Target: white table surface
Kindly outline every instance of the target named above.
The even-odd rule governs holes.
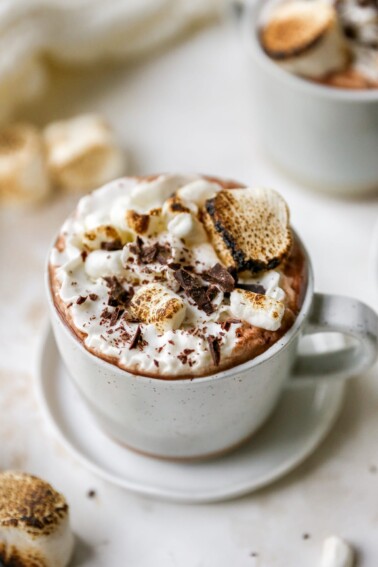
[[[71,507],[73,528],[79,539],[73,566],[139,567],[309,567],[317,565],[323,538],[334,532],[347,538],[359,548],[362,567],[378,567],[378,387],[377,366],[364,376],[350,382],[342,415],[321,448],[292,474],[268,488],[247,497],[222,504],[196,506],[168,504],[137,496],[106,484],[86,471],[53,439],[39,412],[32,386],[35,351],[46,316],[42,273],[46,250],[55,230],[74,204],[75,197],[57,197],[36,209],[0,211],[0,249],[1,253],[0,304],[0,469],[20,468],[42,476],[67,495]],[[207,172],[232,177],[248,183],[269,185],[281,191],[291,206],[293,225],[299,230],[312,256],[318,290],[353,295],[374,305],[373,287],[369,279],[368,251],[378,211],[377,199],[342,200],[309,191],[273,168],[260,149],[250,101],[251,77],[234,25],[224,24],[202,31],[167,50],[127,67],[115,65],[106,69],[53,71],[54,81],[44,100],[24,110],[22,116],[42,125],[48,120],[85,111],[101,111],[113,122],[124,145],[131,150],[131,173],[177,170]],[[97,497],[88,499],[87,490],[95,489]]]

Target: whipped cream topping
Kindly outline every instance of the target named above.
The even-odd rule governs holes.
[[[210,367],[232,356],[241,326],[246,323],[271,331],[279,330],[285,309],[285,294],[280,285],[281,275],[279,269],[266,271],[254,276],[249,273],[239,274],[237,290],[233,277],[222,265],[200,221],[199,208],[223,188],[218,184],[196,176],[163,175],[150,181],[131,178],[116,180],[80,200],[74,215],[64,223],[56,246],[52,250],[49,262],[58,283],[58,295],[72,326],[85,335],[84,342],[89,349],[99,354],[116,360],[119,366],[143,374],[175,376],[206,373]]]
[[[356,71],[373,83],[378,83],[378,7],[374,0],[296,0],[272,0],[262,10],[260,23],[262,44],[266,52],[281,66],[291,73],[313,79],[321,79],[332,73],[341,72],[348,68]],[[317,29],[318,37],[313,36]]]

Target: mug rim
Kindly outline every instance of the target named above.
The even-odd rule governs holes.
[[[276,63],[264,52],[258,39],[258,21],[263,6],[267,0],[254,0],[247,4],[243,17],[242,32],[243,42],[246,48],[247,53],[256,59],[261,66],[278,80],[285,82],[292,88],[301,90],[308,94],[322,98],[338,101],[354,103],[362,102],[371,103],[378,102],[378,88],[370,89],[348,89],[318,84],[310,80],[291,73],[282,68]]]
[[[314,277],[312,264],[307,250],[297,232],[292,228],[294,235],[301,247],[305,257],[307,281],[305,294],[302,305],[291,328],[278,340],[263,353],[243,363],[221,371],[205,376],[196,376],[185,378],[150,377],[134,373],[116,365],[87,350],[82,342],[73,332],[59,314],[52,295],[49,273],[49,264],[52,247],[56,239],[54,238],[53,243],[49,246],[45,268],[45,286],[49,307],[50,320],[55,317],[69,339],[74,342],[76,346],[87,358],[91,363],[95,364],[119,374],[126,375],[140,381],[155,382],[179,386],[198,383],[202,384],[209,381],[225,379],[231,377],[236,373],[243,373],[262,364],[276,355],[290,344],[302,327],[307,317],[310,310],[314,293]]]

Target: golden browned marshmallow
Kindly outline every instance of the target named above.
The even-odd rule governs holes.
[[[64,496],[55,491],[48,483],[36,477],[27,474],[12,472],[0,473],[0,563],[6,565],[18,565],[24,567],[66,567],[72,555],[74,540],[69,524],[69,508]]]
[[[228,267],[234,267],[239,271],[247,270],[254,273],[276,267],[288,254],[291,248],[292,238],[289,223],[289,210],[284,200],[279,194],[272,190],[264,188],[247,188],[241,189],[222,190],[214,198],[207,201],[203,212],[202,219],[209,237],[221,261]]]
[[[21,203],[38,201],[47,195],[50,190],[43,140],[37,129],[30,125],[21,123],[8,126],[0,130],[0,197],[3,202]]]
[[[90,190],[120,176],[125,173],[125,157],[116,142],[114,134],[109,126],[101,116],[95,115],[82,115],[68,120],[52,123],[45,128],[44,135],[47,151],[49,169],[55,185],[67,191],[85,191]]]
[[[231,292],[230,301],[230,310],[233,316],[237,317],[256,327],[271,331],[275,331],[280,328],[285,309],[284,303],[266,295],[256,293],[242,289],[236,289]]]
[[[126,210],[125,217],[126,224],[130,230],[139,235],[151,236],[160,232],[165,226],[162,214],[162,208],[156,208],[144,213],[140,213],[134,210]]]
[[[350,60],[350,52],[340,27],[335,8],[321,0],[293,0],[274,8],[261,30],[261,43],[267,54],[283,67],[292,73],[312,78],[321,78],[333,71],[341,70],[346,67]]]
[[[167,229],[170,234],[185,241],[193,245],[202,243],[206,241],[206,234],[201,223],[198,219],[198,206],[193,202],[176,194],[166,200],[162,208],[167,224]]]
[[[152,283],[144,286],[137,290],[132,299],[130,306],[132,314],[141,322],[154,325],[162,332],[179,328],[185,316],[186,308],[182,298],[167,288],[157,283]]]
[[[110,225],[100,225],[90,230],[86,231],[83,235],[82,239],[84,246],[90,250],[94,250],[101,249],[110,251],[113,250],[121,249],[127,238],[125,234],[121,233],[121,231],[116,229]]]
[[[195,203],[185,199],[181,197],[177,194],[169,198],[164,202],[162,210],[167,219],[170,220],[176,215],[182,213],[193,213],[195,216],[198,212],[198,208]]]

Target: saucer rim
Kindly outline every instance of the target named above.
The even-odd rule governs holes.
[[[76,459],[78,463],[98,477],[114,485],[140,495],[147,496],[159,500],[184,504],[204,504],[231,500],[257,491],[273,483],[292,471],[306,460],[321,444],[333,427],[342,409],[345,389],[344,381],[330,382],[326,385],[332,389],[333,399],[324,416],[322,421],[313,432],[311,438],[304,441],[302,450],[282,461],[281,465],[273,468],[271,474],[266,474],[261,480],[253,481],[244,480],[231,487],[218,488],[212,492],[208,490],[188,493],[178,489],[157,487],[151,484],[139,483],[123,477],[119,474],[110,472],[103,468],[77,449],[71,439],[64,434],[58,422],[55,418],[46,393],[43,367],[46,350],[50,341],[52,341],[56,350],[56,355],[63,365],[51,326],[48,322],[40,340],[35,367],[34,387],[39,406],[44,419],[54,435],[66,450]],[[326,386],[323,380],[319,385],[309,387],[314,389]],[[148,462],[152,457],[138,455]],[[201,461],[197,461],[194,466],[201,466]],[[124,448],[124,450],[134,453],[131,449]],[[178,464],[172,462],[173,467]],[[110,438],[109,442],[115,443]],[[184,462],[179,466],[185,466]]]

